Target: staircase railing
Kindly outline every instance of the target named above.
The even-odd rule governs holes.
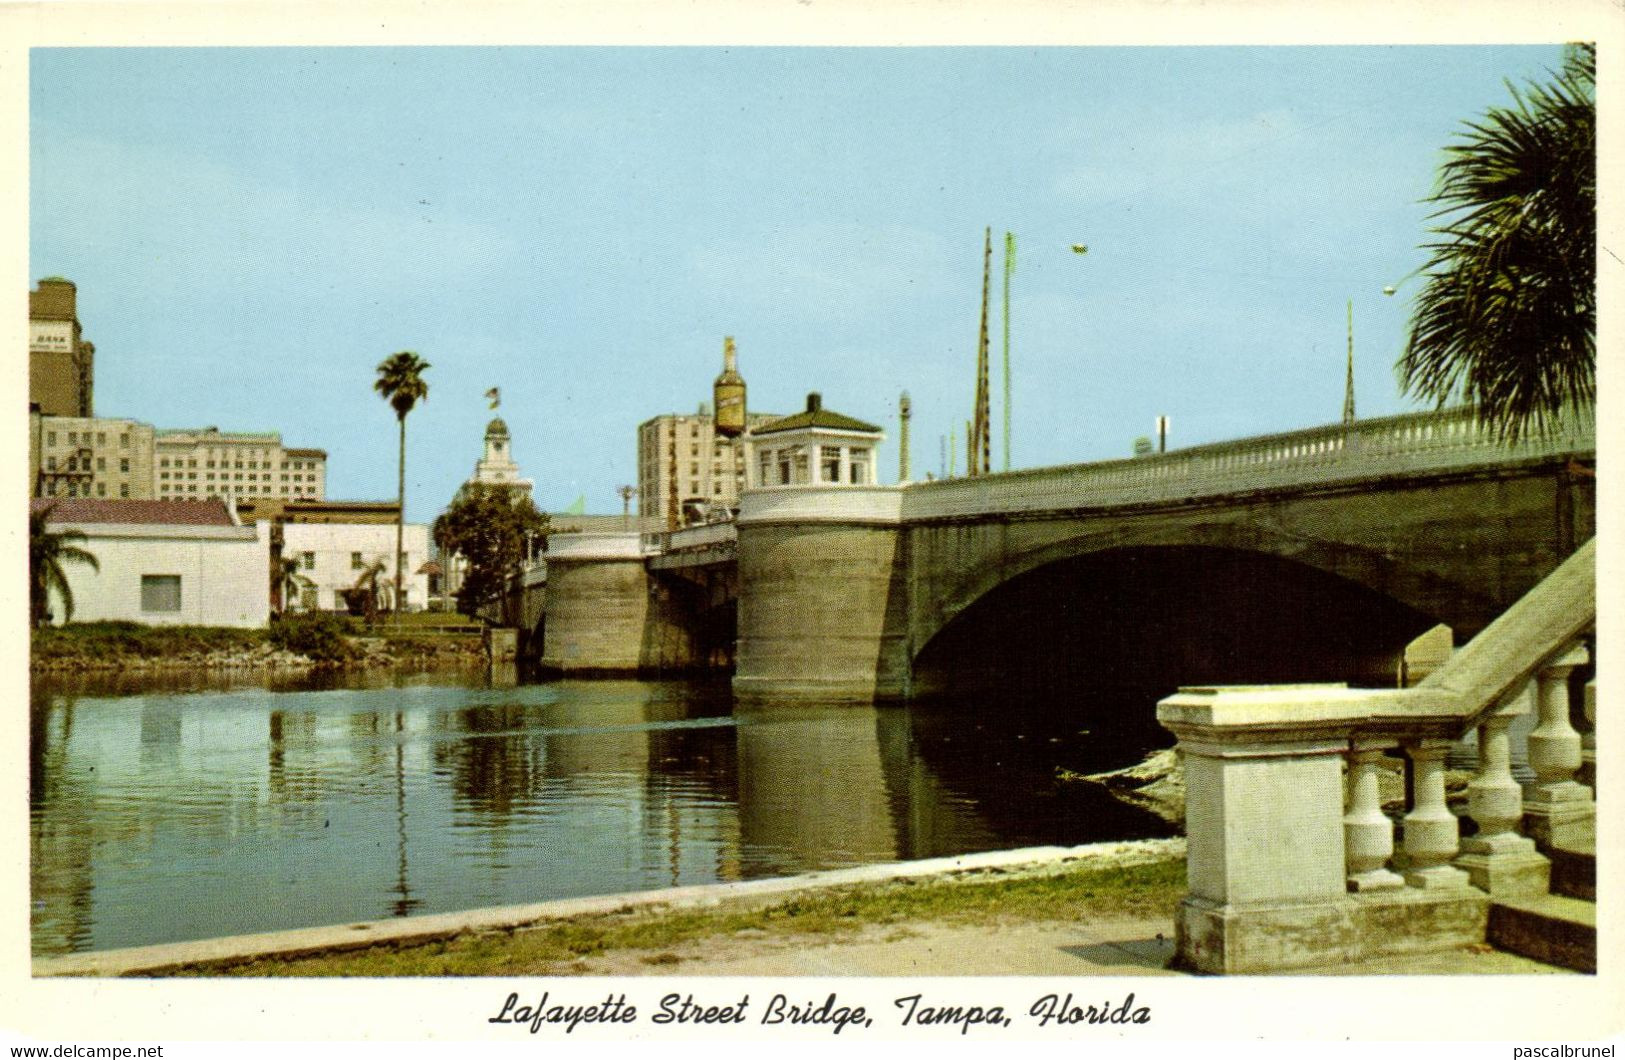
[[[1298,967],[1482,941],[1489,895],[1517,895],[1545,890],[1550,866],[1539,850],[1571,841],[1594,830],[1594,801],[1584,779],[1588,743],[1570,722],[1570,675],[1589,660],[1585,642],[1595,629],[1595,539],[1591,540],[1415,689],[1369,690],[1330,685],[1187,688],[1159,704],[1158,719],[1179,737],[1186,775],[1189,891],[1178,916],[1180,960],[1199,970],[1233,972]],[[1478,830],[1466,840],[1446,798],[1445,756],[1455,741],[1476,728],[1480,762],[1468,789],[1467,811]],[[1534,710],[1539,717],[1527,740],[1534,781],[1521,787],[1511,773],[1508,730],[1515,718]],[[1397,825],[1383,810],[1383,787],[1395,747],[1410,763],[1404,815]],[[1587,715],[1594,722],[1594,684],[1588,686]]]

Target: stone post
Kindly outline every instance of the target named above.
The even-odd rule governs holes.
[[[1505,700],[1485,717],[1478,729],[1479,770],[1469,787],[1469,812],[1478,826],[1478,834],[1461,841],[1462,853],[1454,865],[1467,872],[1474,886],[1496,896],[1543,894],[1549,889],[1550,862],[1536,851],[1534,841],[1518,832],[1523,816],[1523,791],[1512,775],[1508,731],[1514,719],[1528,713],[1532,689],[1528,687]]]
[[[1530,765],[1537,776],[1525,789],[1525,828],[1540,847],[1561,846],[1590,834],[1595,822],[1595,808],[1591,789],[1573,779],[1583,763],[1582,740],[1569,719],[1568,678],[1573,670],[1587,661],[1586,649],[1577,645],[1542,667],[1536,675],[1538,722],[1528,739]]]
[[[1252,731],[1237,721],[1260,709],[1284,716],[1308,694],[1348,691],[1321,685],[1278,688],[1189,688],[1159,703],[1158,719],[1179,737],[1186,777],[1187,871],[1189,891],[1176,916],[1178,960],[1197,971],[1236,974],[1341,962],[1349,958],[1355,943],[1346,879],[1341,761],[1350,744],[1343,733]]]
[[[1404,876],[1409,886],[1428,889],[1465,887],[1468,883],[1468,874],[1449,865],[1459,849],[1459,823],[1447,806],[1445,794],[1445,759],[1452,741],[1437,739],[1422,739],[1405,743],[1405,749],[1413,764],[1413,807],[1404,819],[1404,848],[1408,862]]]
[[[1404,880],[1386,867],[1394,852],[1393,823],[1382,811],[1379,787],[1379,776],[1385,749],[1394,745],[1393,741],[1354,740],[1348,757],[1347,792],[1346,800],[1348,809],[1343,818],[1347,868],[1347,886],[1350,891],[1361,892],[1402,887]]]

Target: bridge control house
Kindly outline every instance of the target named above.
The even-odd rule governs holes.
[[[747,437],[749,449],[747,487],[752,488],[798,485],[876,485],[876,451],[883,438],[881,428],[824,408],[819,393],[809,393],[805,410],[753,429]]]

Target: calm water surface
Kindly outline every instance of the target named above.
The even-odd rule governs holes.
[[[1075,710],[957,702],[926,707],[735,709],[726,682],[565,681],[494,688],[485,676],[440,675],[287,681],[273,690],[186,676],[121,683],[36,681],[31,701],[31,880],[34,953],[53,954],[792,873],[813,869],[1013,847],[1170,834],[1166,824],[1083,785],[1057,783],[1057,767],[1086,772],[1128,764],[1168,738],[1149,726],[1125,733]],[[1149,716],[1146,703],[1096,717]]]

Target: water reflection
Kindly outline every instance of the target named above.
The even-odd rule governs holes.
[[[1039,843],[1069,843],[1167,832],[1156,819],[1054,780],[1055,768],[1095,756],[1130,761],[1142,749],[1122,742],[1106,754],[1066,716],[962,704],[930,707],[756,709],[734,713],[726,682],[607,681],[509,684],[509,674],[473,671],[449,681],[418,676],[308,681],[280,692],[230,680],[161,682],[159,688],[67,682],[36,683],[31,710],[30,775],[34,949],[38,954],[121,946],[805,871],[811,869]]]

